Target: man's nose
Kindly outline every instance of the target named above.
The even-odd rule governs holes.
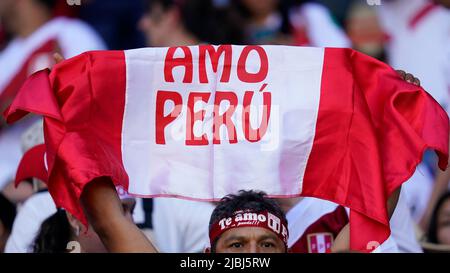
[[[260,248],[259,248],[257,243],[255,242],[251,242],[250,245],[249,253],[260,253]]]

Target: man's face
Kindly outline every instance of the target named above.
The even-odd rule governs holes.
[[[257,227],[241,227],[239,228],[233,228],[226,231],[221,235],[217,241],[215,249],[215,253],[285,253],[286,251],[283,241],[274,233],[265,228]]]
[[[174,29],[174,11],[173,9],[165,11],[162,6],[158,4],[154,4],[151,8],[141,19],[139,25],[141,31],[143,31],[147,39],[148,46],[169,46],[167,43],[167,38]]]

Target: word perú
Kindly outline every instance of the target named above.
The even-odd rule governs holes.
[[[221,144],[221,138],[219,130],[222,125],[226,126],[229,144],[237,143],[236,125],[231,118],[238,105],[243,107],[241,114],[241,128],[246,140],[250,142],[260,141],[266,133],[270,118],[272,97],[266,88],[268,84],[263,82],[267,77],[269,66],[268,56],[263,47],[259,46],[244,46],[235,65],[232,56],[233,47],[229,45],[223,45],[216,47],[209,45],[201,45],[197,47],[180,46],[168,48],[164,63],[164,82],[169,83],[175,83],[173,72],[175,67],[184,67],[184,74],[181,82],[188,87],[193,81],[193,58],[192,49],[198,48],[198,84],[207,84],[212,80],[208,78],[207,55],[213,72],[218,81],[225,83],[230,82],[231,73],[235,72],[238,80],[235,84],[244,83],[261,83],[259,90],[246,90],[240,98],[236,92],[229,90],[215,90],[211,92],[199,92],[194,90],[188,93],[187,102],[183,102],[183,96],[178,91],[170,90],[157,90],[155,113],[156,134],[155,138],[157,144],[166,144],[165,128],[181,115],[183,105],[187,105],[185,145],[209,145],[210,141],[206,134],[199,136],[194,135],[194,122],[203,122],[205,118],[205,110],[194,111],[194,106],[198,102],[213,103],[212,144]],[[261,93],[263,100],[263,112],[259,127],[255,129],[250,125],[252,106],[252,99],[255,93]],[[259,58],[259,69],[255,72],[248,71],[247,60],[253,51]],[[165,116],[166,104],[170,100],[174,105],[173,109]],[[228,108],[224,111],[220,111],[221,102],[228,102]],[[183,53],[183,57],[175,57],[175,52],[180,49]],[[217,75],[220,62],[222,75]],[[218,61],[223,55],[223,62]]]

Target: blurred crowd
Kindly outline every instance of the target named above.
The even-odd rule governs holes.
[[[450,104],[450,0],[383,0],[379,1],[343,0],[302,1],[294,0],[85,0],[76,1],[55,0],[0,0],[0,112],[4,111],[11,102],[21,85],[31,73],[55,65],[54,52],[60,53],[66,59],[89,50],[120,50],[150,46],[159,47],[203,44],[266,44],[326,47],[350,47],[388,63],[394,68],[406,71],[419,78],[423,87],[447,110]],[[95,231],[84,226],[69,213],[56,208],[45,184],[47,179],[43,154],[45,152],[42,121],[37,117],[29,117],[19,123],[10,126],[0,117],[0,252],[101,252],[106,251]],[[386,252],[431,252],[450,251],[450,211],[449,172],[438,171],[434,153],[426,153],[415,173],[402,187],[399,200],[391,222],[392,234]],[[125,211],[161,252],[203,252],[209,241],[207,227],[216,204],[170,198],[138,199],[123,193],[119,196]],[[286,215],[290,232],[289,247],[295,252],[328,252],[331,246],[311,243],[311,236],[333,241],[339,232],[348,222],[348,210],[330,202],[311,198],[291,198],[275,200]],[[74,240],[80,245],[69,245]]]

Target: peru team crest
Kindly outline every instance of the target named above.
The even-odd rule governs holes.
[[[330,253],[331,251],[331,247],[333,243],[333,235],[330,233],[313,233],[307,235],[308,251],[308,253]]]

